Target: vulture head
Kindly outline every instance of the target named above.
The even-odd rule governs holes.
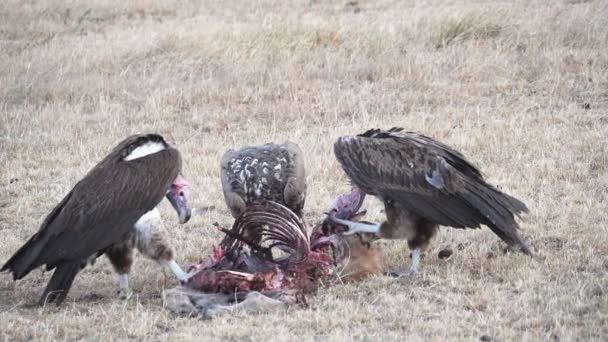
[[[347,227],[334,222],[328,217],[333,217],[345,220],[358,221],[366,214],[366,210],[360,211],[362,205],[365,198],[365,193],[360,189],[352,186],[351,193],[341,194],[336,197],[326,212],[327,216],[321,225],[321,229],[314,229],[311,235],[311,249],[316,250],[327,248],[332,250],[333,261],[334,265],[340,266],[348,263],[353,249],[360,246],[370,247],[370,243],[377,240],[377,235],[372,233],[360,233],[353,235],[347,235],[341,234],[347,230]]]
[[[357,187],[353,186],[350,193],[338,195],[331,204],[326,213],[327,216],[322,224],[322,230],[325,235],[344,232],[347,228],[338,224],[333,222],[330,217],[334,217],[340,219],[357,221],[365,215],[366,211],[359,212],[365,198],[365,193]]]
[[[189,203],[190,189],[190,185],[183,176],[179,175],[172,184],[166,195],[167,198],[177,213],[179,218],[179,223],[182,224],[186,223],[190,219],[192,212],[191,207]]]

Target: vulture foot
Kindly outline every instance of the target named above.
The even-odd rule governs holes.
[[[118,297],[121,299],[128,300],[133,296],[134,292],[129,286],[128,275],[127,273],[122,273],[124,274],[119,274],[119,284]]]
[[[390,271],[392,272],[387,272],[386,271],[385,276],[396,278],[400,278],[409,276],[414,274],[418,272],[417,271],[409,269],[406,271],[400,272]]]
[[[181,285],[182,285],[188,282],[192,276],[196,273],[196,269],[188,273],[182,270],[182,268],[173,260],[171,260],[168,264],[169,267],[176,277]]]
[[[118,295],[119,299],[128,300],[132,298],[134,294],[134,290],[128,287],[126,288],[122,288],[118,291]]]
[[[411,255],[411,260],[410,265],[408,270],[403,272],[388,272],[384,274],[387,276],[399,278],[409,276],[414,274],[417,273],[420,260],[421,256],[421,252],[420,248],[417,248],[412,250]]]
[[[183,285],[187,283],[197,272],[196,271],[198,270],[194,270],[188,273],[184,273],[180,275],[177,275],[177,277],[180,283],[180,285]]]

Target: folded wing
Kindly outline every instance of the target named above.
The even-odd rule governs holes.
[[[465,159],[463,155],[447,146],[433,140],[425,136],[395,128],[387,131],[371,130],[355,137],[349,136],[339,138],[334,145],[334,154],[353,183],[367,193],[388,200],[397,201],[413,212],[437,224],[459,228],[476,228],[482,225],[486,225],[507,243],[520,246],[524,252],[529,253],[529,249],[517,234],[518,224],[513,216],[529,211],[523,202],[501,192],[486,182],[478,169]]]

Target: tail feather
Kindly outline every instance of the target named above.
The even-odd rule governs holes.
[[[518,233],[519,226],[514,216],[516,215],[519,217],[521,213],[527,213],[528,209],[524,203],[511,196],[505,194],[495,189],[488,184],[470,183],[468,187],[469,192],[465,196],[487,219],[486,225],[498,236],[504,241],[510,245],[520,248],[522,252],[528,255],[534,255]]]
[[[533,256],[532,252],[528,246],[519,235],[515,230],[509,231],[505,231],[504,228],[499,227],[493,224],[489,224],[488,227],[498,236],[504,241],[511,246],[518,247],[525,255]]]
[[[0,272],[12,271],[14,281],[20,279],[27,275],[30,271],[41,265],[47,263],[43,260],[40,260],[41,255],[49,242],[58,233],[62,231],[61,226],[65,226],[66,221],[69,217],[58,218],[74,192],[70,191],[56,207],[50,212],[41,225],[39,231],[32,236],[6,263],[0,270]]]
[[[10,271],[12,273],[14,281],[20,279],[27,275],[32,270],[41,265],[38,259],[48,240],[45,235],[41,236],[39,232],[33,236],[9,259],[0,270],[0,272]]]
[[[39,301],[39,305],[55,302],[59,306],[65,299],[78,272],[80,271],[82,262],[78,261],[72,261],[58,264],[42,296]]]

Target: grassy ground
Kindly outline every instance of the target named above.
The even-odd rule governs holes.
[[[152,262],[138,258],[131,280],[138,296],[127,302],[116,299],[118,282],[105,258],[79,275],[63,308],[32,308],[50,275],[37,271],[15,284],[7,274],[0,275],[0,335],[5,339],[125,339],[152,340],[229,339],[370,340],[383,336],[392,339],[431,340],[543,340],[604,339],[608,337],[608,198],[608,4],[604,1],[358,1],[171,1],[165,0],[113,1],[5,0],[0,3],[0,262],[4,262],[37,228],[46,214],[114,144],[133,132],[160,131],[178,145],[185,157],[185,173],[195,189],[194,204],[217,206],[211,213],[180,227],[166,202],[160,208],[179,248],[178,262],[184,266],[199,260],[220,237],[210,224],[232,222],[221,195],[218,161],[226,148],[289,139],[299,143],[307,155],[309,194],[306,209],[309,224],[318,220],[334,195],[349,188],[333,157],[331,146],[337,135],[358,133],[368,128],[399,126],[428,134],[459,149],[484,170],[491,182],[526,202],[532,211],[522,224],[523,236],[539,251],[537,259],[501,253],[503,246],[489,230],[467,231],[442,229],[417,276],[397,281],[379,276],[360,283],[321,290],[308,307],[256,316],[228,316],[211,322],[174,318],[161,308],[160,290],[175,283]],[[381,242],[389,269],[404,268],[408,254],[406,242]],[[381,204],[371,199],[366,202],[370,220],[383,220]],[[436,253],[447,245],[457,250],[451,260],[439,260]]]

